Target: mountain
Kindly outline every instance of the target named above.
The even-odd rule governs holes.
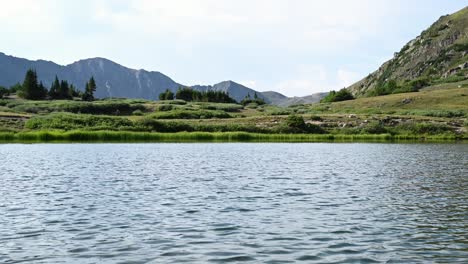
[[[99,98],[111,97],[140,98],[154,100],[158,99],[159,94],[170,88],[174,93],[181,86],[187,86],[176,82],[167,76],[159,72],[151,71],[130,69],[107,59],[101,58],[96,58],[81,60],[65,66],[59,65],[50,61],[41,60],[33,61],[6,55],[0,52],[0,86],[4,86],[8,87],[23,81],[26,71],[31,68],[36,69],[39,79],[43,82],[46,87],[50,87],[56,75],[61,79],[66,80],[70,83],[74,84],[78,89],[83,90],[86,82],[92,76],[94,76],[98,88],[95,95]],[[269,103],[271,102],[259,92],[232,81],[226,81],[210,86],[206,86],[196,85],[191,88],[202,91],[211,90],[217,90],[227,92],[237,101],[241,101],[245,96],[249,95],[253,97],[255,93]]]
[[[211,86],[206,86],[198,85],[192,86],[192,88],[201,91],[213,90],[226,92],[227,93],[238,102],[242,101],[246,96],[250,95],[252,99],[256,93],[259,98],[264,99],[268,104],[272,102],[260,92],[254,90],[232,81],[225,81]]]
[[[39,79],[43,82],[46,87],[50,87],[56,75],[61,79],[66,80],[70,83],[74,84],[78,89],[83,90],[86,83],[92,75],[94,76],[98,88],[95,95],[99,98],[113,97],[120,98],[140,98],[153,100],[157,100],[159,95],[167,89],[176,92],[179,87],[186,86],[175,81],[161,72],[131,69],[104,58],[94,58],[81,60],[68,65],[63,66],[50,61],[40,60],[34,61],[7,55],[0,52],[0,86],[8,87],[23,81],[26,71],[31,68],[36,69]],[[288,97],[280,93],[271,91],[267,92],[260,92],[242,85],[233,81],[225,81],[212,85],[195,85],[190,88],[201,91],[214,90],[227,92],[231,97],[240,102],[244,98],[249,95],[253,98],[256,93],[259,98],[263,99],[268,103],[283,106],[287,106],[295,104],[303,104],[319,102],[327,93],[321,93],[303,97]]]
[[[285,96],[280,93],[272,91],[268,91],[266,92],[262,92],[262,95],[266,97],[271,103],[272,104],[285,107],[292,105],[318,103],[324,97],[328,94],[328,92],[322,93],[316,93],[311,95],[300,97],[289,97]]]
[[[43,82],[46,87],[50,87],[56,75],[61,79],[64,79],[73,84],[79,89],[83,90],[86,82],[92,75],[95,78],[98,88],[96,92],[96,96],[101,98],[106,97],[121,97],[134,98],[157,99],[159,94],[166,89],[176,90],[180,85],[165,75],[159,72],[150,72],[143,70],[136,70],[127,68],[109,60],[102,58],[97,58],[81,60],[65,66],[59,65],[53,62],[41,60],[35,61],[10,56],[0,53],[0,86],[10,86],[23,81],[25,72],[31,68],[36,69],[39,79]]]
[[[391,80],[395,80],[399,86],[414,80],[424,80],[430,82],[435,82],[442,83],[465,78],[468,78],[468,7],[465,8],[451,15],[443,16],[417,37],[405,45],[399,52],[395,53],[393,58],[382,65],[379,69],[372,73],[362,80],[352,85],[348,88],[355,96],[363,96],[378,88],[383,86]]]

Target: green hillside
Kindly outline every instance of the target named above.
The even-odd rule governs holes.
[[[432,84],[456,82],[463,80],[468,79],[468,7],[467,7],[451,15],[443,16],[426,30],[421,33],[421,35],[407,43],[399,52],[395,53],[393,58],[382,65],[379,69],[372,73],[362,80],[349,87],[352,93],[357,97],[379,95],[388,93],[401,92],[405,92],[418,89]]]

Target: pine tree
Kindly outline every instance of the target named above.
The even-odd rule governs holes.
[[[93,77],[91,77],[91,79],[86,84],[85,91],[82,96],[82,100],[87,101],[93,101],[94,99],[94,93],[96,90],[97,89],[95,81]]]
[[[95,82],[94,77],[91,77],[90,81],[89,82],[89,91],[92,96],[94,96],[94,92],[96,91],[97,87]]]
[[[37,100],[44,99],[45,97],[44,91],[45,89],[41,83],[42,87],[39,86],[37,75],[36,71],[32,69],[29,69],[26,74],[25,77],[21,90],[18,95],[23,98],[33,100]]]
[[[69,99],[70,97],[69,90],[69,86],[67,81],[62,80],[60,83],[59,91],[58,94],[60,99]]]
[[[59,95],[60,83],[58,78],[56,74],[55,78],[54,82],[53,82],[51,87],[49,91],[49,97],[52,99],[58,99]]]

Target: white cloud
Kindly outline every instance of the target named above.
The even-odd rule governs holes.
[[[324,1],[302,0],[92,0],[69,1],[59,0],[0,0],[0,32],[4,40],[1,52],[31,59],[45,59],[64,64],[80,59],[99,56],[108,58],[129,67],[160,71],[180,82],[188,85],[196,83],[209,84],[225,79],[231,79],[253,88],[264,90],[278,90],[288,95],[305,95],[320,91],[339,89],[352,83],[378,67],[382,61],[377,60],[392,54],[410,36],[415,36],[436,17],[461,4],[441,3],[434,0],[429,4],[422,0],[411,2],[400,0],[330,0]],[[425,3],[424,8],[417,8]]]
[[[239,83],[249,88],[256,89],[257,87],[257,81],[253,80],[248,80],[244,81],[240,81]]]
[[[291,79],[283,80],[276,85],[275,90],[289,96],[304,96],[319,92],[324,92],[332,90],[337,90],[350,85],[359,80],[360,74],[356,72],[345,69],[329,70],[323,65],[300,65]]]
[[[383,13],[387,12],[388,1],[380,1],[362,0],[354,1],[332,0],[324,2],[301,0],[259,0],[255,1],[237,0],[202,0],[198,1],[186,0],[157,1],[149,0],[134,0],[128,1],[129,9],[124,12],[112,8],[113,2],[102,0],[96,2],[95,17],[103,23],[108,23],[118,30],[130,32],[140,31],[153,36],[162,36],[171,34],[185,41],[199,41],[206,38],[214,40],[221,38],[242,37],[239,41],[248,41],[248,38],[259,38],[267,37],[270,45],[277,45],[291,49],[300,49],[341,47],[346,44],[355,42],[363,34],[372,34],[376,29],[378,20]]]
[[[1,1],[0,20],[0,29],[2,33],[8,33],[21,34],[28,33],[45,34],[53,32],[58,29],[59,21],[51,15],[57,9],[53,6],[55,1],[43,1],[43,2],[32,0],[16,0],[14,1]]]
[[[344,69],[339,69],[337,73],[337,89],[340,88],[347,87],[351,85],[360,80],[362,77],[359,73],[352,71]]]

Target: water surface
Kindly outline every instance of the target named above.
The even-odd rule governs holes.
[[[0,145],[0,263],[221,263],[228,262],[251,263],[381,263],[468,263],[468,145],[438,144],[232,144],[74,144]]]

